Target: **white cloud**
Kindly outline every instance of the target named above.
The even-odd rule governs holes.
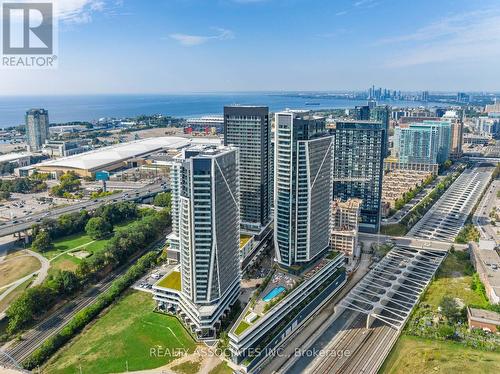
[[[378,0],[356,0],[353,5],[356,7],[361,8],[371,8],[376,6],[380,4],[376,1]]]
[[[419,29],[412,33],[378,41],[377,44],[393,45],[398,52],[387,65],[391,67],[401,67],[451,61],[469,61],[491,59],[500,57],[500,9],[489,9],[465,13],[446,17]]]
[[[233,39],[234,35],[232,31],[219,28],[214,29],[218,32],[216,35],[197,35],[177,33],[171,34],[170,33],[169,38],[175,40],[181,44],[187,46],[193,46],[203,44],[210,41],[215,40],[224,40]]]
[[[102,12],[105,7],[105,2],[102,0],[53,0],[55,4],[56,17],[64,22],[71,23],[89,23],[92,19],[92,14],[96,12]]]

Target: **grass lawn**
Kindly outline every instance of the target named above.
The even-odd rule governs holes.
[[[449,296],[460,299],[466,304],[471,304],[487,307],[487,301],[482,296],[471,289],[472,276],[473,270],[472,266],[464,253],[457,252],[450,253],[441,266],[437,273],[436,277],[430,285],[421,302],[431,305],[436,310],[441,300],[445,296]]]
[[[235,330],[235,334],[238,335],[239,335],[245,331],[246,329],[250,327],[250,324],[243,320],[241,320],[240,323]]]
[[[208,373],[211,374],[232,374],[233,372],[233,370],[228,366],[226,362],[222,362],[214,368]]]
[[[181,279],[180,272],[178,271],[173,271],[170,273],[157,284],[158,286],[171,289],[180,291],[181,289]]]
[[[181,374],[195,374],[199,372],[201,367],[201,362],[197,361],[187,361],[177,365],[173,366],[172,369],[175,372]]]
[[[109,241],[109,239],[104,239],[106,240],[101,240],[95,241],[89,244],[83,248],[81,249],[93,254],[97,252],[102,251],[106,245]]]
[[[405,225],[399,224],[392,224],[390,225],[382,225],[380,231],[382,235],[396,236],[399,237],[406,235],[407,231],[408,231]]]
[[[81,260],[75,257],[68,254],[63,254],[52,261],[50,265],[49,274],[53,274],[54,273],[58,270],[72,271],[72,272],[76,271]]]
[[[476,373],[500,373],[500,353],[487,352],[464,347],[462,345],[448,341],[445,342],[426,339],[410,336],[402,335],[399,339],[378,374],[401,373],[454,373],[452,374],[465,373],[469,374]]]
[[[11,302],[21,295],[22,292],[29,287],[29,285],[33,282],[34,278],[31,278],[26,281],[22,283],[19,285],[4,298],[0,301],[0,312],[3,312],[9,306]],[[6,290],[2,290],[2,292],[7,290],[5,289]]]
[[[30,255],[19,255],[12,257],[8,258],[0,263],[0,287],[7,285],[36,271],[40,269],[41,265],[38,259]]]
[[[249,241],[253,237],[245,234],[241,234],[240,237],[240,248],[243,248]]]
[[[58,239],[54,241],[54,247],[49,251],[41,253],[45,257],[50,260],[61,253],[84,245],[89,243],[94,240],[89,236],[85,234],[76,234],[74,235],[68,236],[64,238]]]
[[[102,250],[110,239],[100,240],[93,240],[91,237],[84,233],[79,233],[55,240],[53,243],[54,247],[49,251],[41,253],[45,257],[50,260],[62,253],[74,249],[84,250],[92,253],[92,254]],[[129,221],[118,224],[113,227],[115,231],[128,229],[126,228],[135,221]],[[81,260],[76,259],[78,263]]]
[[[44,371],[51,374],[66,373],[71,374],[79,372],[81,365],[82,373],[96,374],[103,373],[122,372],[126,370],[127,363],[130,371],[156,368],[171,362],[174,358],[165,353],[177,349],[188,349],[192,353],[196,346],[195,342],[176,318],[152,312],[154,305],[151,294],[138,291],[130,291],[94,323],[87,328],[61,351],[56,354],[47,364]],[[161,346],[161,350],[153,350]]]
[[[42,253],[47,258],[52,261],[49,273],[53,273],[58,270],[75,271],[82,260],[69,254],[75,249],[75,251],[85,251],[94,254],[100,251],[102,251],[110,239],[98,240],[94,240],[89,236],[84,233],[80,233],[63,238],[54,241],[54,247],[52,250]],[[116,224],[114,230],[125,230],[133,221]]]

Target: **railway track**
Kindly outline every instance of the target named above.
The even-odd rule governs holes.
[[[148,250],[144,250],[131,257],[128,262],[92,286],[74,299],[64,304],[42,321],[23,334],[19,343],[7,347],[3,349],[6,354],[6,356],[0,356],[0,366],[12,364],[6,361],[6,357],[9,356],[18,363],[22,363],[24,361],[49,338],[63,329],[79,311],[92,304],[97,300],[98,296],[108,290],[116,279],[125,273],[128,268],[141,256]],[[154,248],[165,241],[162,239],[147,247]]]

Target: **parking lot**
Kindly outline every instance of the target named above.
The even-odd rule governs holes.
[[[16,193],[12,193],[8,201],[3,201],[0,205],[0,222],[8,222],[16,220],[21,221],[25,217],[35,213],[39,213],[44,211],[48,211],[56,207],[64,204],[68,204],[68,199],[57,198],[49,197],[48,192],[43,192],[39,193],[27,194]],[[79,202],[76,200],[71,200],[70,203],[74,203]]]
[[[163,265],[156,267],[149,272],[144,276],[137,281],[132,287],[132,288],[137,290],[146,292],[153,293],[152,286],[175,267],[176,265],[163,264]]]

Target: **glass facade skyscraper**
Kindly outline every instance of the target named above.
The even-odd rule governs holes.
[[[389,106],[378,106],[370,109],[370,117],[368,120],[376,122],[380,122],[384,125],[385,129],[385,137],[386,135],[385,144],[386,144],[384,157],[388,157],[390,154],[389,148],[390,148],[389,140],[390,120],[391,114],[391,110]]]
[[[41,150],[43,145],[49,137],[49,126],[48,111],[44,109],[32,109],[28,111],[27,110],[25,119],[27,144],[30,151],[37,151]]]
[[[336,123],[335,128],[330,130],[333,136],[333,153],[334,157],[333,174],[333,190],[334,198],[343,201],[353,198],[362,199],[360,230],[364,232],[378,232],[380,224],[380,216],[383,168],[384,152],[386,148],[386,132],[385,125],[380,122],[362,121],[342,121]]]
[[[411,123],[398,126],[395,130],[395,136],[394,147],[398,158],[401,163],[416,163],[441,164],[450,158],[451,144],[451,124],[447,121],[424,121],[421,123]]]
[[[332,198],[332,138],[327,132],[324,118],[315,116],[306,111],[287,111],[277,113],[275,119],[274,200],[274,234],[276,257],[277,262],[284,267],[300,266],[308,263],[329,248],[330,209]]]
[[[233,147],[193,146],[183,150],[182,155],[176,157],[171,169],[172,191],[172,221],[173,231],[170,237],[172,249],[180,252],[181,288],[180,307],[200,338],[209,338],[215,336],[220,318],[239,296],[240,286],[240,256],[239,252],[240,232],[238,158],[238,150]]]
[[[260,233],[271,221],[271,177],[271,130],[268,107],[250,106],[225,106],[224,111],[224,144],[238,147],[240,154],[240,187],[241,229],[250,233]]]
[[[386,146],[384,153],[384,157],[388,157],[390,153],[389,150],[389,131],[391,114],[391,110],[389,106],[377,106],[375,101],[375,105],[371,106],[372,105],[361,106],[355,107],[354,114],[354,119],[358,121],[364,121],[381,122],[385,126],[386,132],[386,138],[385,142]],[[369,105],[373,103],[372,101],[369,101]]]

